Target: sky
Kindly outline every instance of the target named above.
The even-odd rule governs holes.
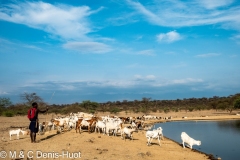
[[[0,97],[9,98],[14,103],[22,103],[20,95],[24,93],[36,93],[46,102],[50,104],[68,104],[88,100],[98,102],[133,100],[140,100],[144,97],[154,100],[168,100],[188,98],[196,98],[233,95],[240,92],[240,1],[236,0],[117,0],[100,1],[96,0],[52,0],[36,1],[0,0]]]

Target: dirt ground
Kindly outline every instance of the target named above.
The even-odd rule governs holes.
[[[137,159],[156,160],[202,160],[209,159],[209,156],[203,153],[187,148],[183,149],[181,145],[167,138],[164,133],[165,139],[161,141],[161,146],[158,145],[157,140],[153,140],[153,144],[147,147],[146,140],[145,134],[147,132],[143,130],[133,133],[134,140],[132,142],[130,139],[122,140],[120,136],[108,136],[96,133],[89,134],[85,129],[82,134],[76,133],[74,129],[70,131],[57,135],[56,130],[52,131],[48,131],[43,135],[37,135],[37,139],[38,143],[30,143],[30,139],[29,135],[24,135],[20,134],[20,139],[16,140],[16,135],[12,136],[12,140],[9,139],[9,130],[28,126],[29,122],[26,116],[18,116],[14,117],[0,117],[0,160],[6,151],[7,156],[5,159],[37,159],[77,159],[90,160],[94,159],[105,160],[105,159],[112,160],[122,160],[129,159],[133,160]],[[240,115],[237,115],[238,111],[236,111],[231,114],[225,111],[217,111],[209,110],[208,111],[184,112],[155,113],[150,113],[150,115],[162,116],[163,117],[174,117],[170,120],[198,120],[235,119],[240,119]],[[48,121],[56,115],[44,115],[39,115],[40,122]],[[135,114],[122,112],[116,116],[142,116],[142,114]],[[106,113],[99,113],[98,116],[112,114]],[[15,158],[14,151],[16,151],[16,156]]]

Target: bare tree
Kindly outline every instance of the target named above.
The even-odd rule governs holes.
[[[45,103],[42,98],[35,93],[30,93],[24,92],[24,93],[20,95],[20,97],[23,101],[24,99],[24,102],[26,105],[31,106],[32,103],[35,102],[39,103],[40,106],[45,104]]]

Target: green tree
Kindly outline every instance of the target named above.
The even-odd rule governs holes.
[[[9,98],[1,98],[0,96],[0,115],[4,114],[4,112],[8,109],[5,107],[10,107],[8,106],[12,105],[12,103]]]
[[[116,107],[112,107],[110,110],[110,113],[118,114],[121,110],[120,109]]]
[[[99,106],[100,105],[96,102],[92,102],[89,100],[85,100],[87,101],[83,101],[82,104],[81,104],[84,109],[91,113],[95,113],[96,110]]]
[[[239,109],[240,109],[240,98],[239,98],[235,100],[234,104],[234,108]]]
[[[0,96],[0,107],[7,107],[11,105],[12,105],[12,103],[9,98],[1,98]]]

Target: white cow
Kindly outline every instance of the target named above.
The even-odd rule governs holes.
[[[184,149],[185,147],[184,143],[186,143],[190,146],[191,150],[193,145],[199,145],[197,146],[201,145],[201,141],[199,141],[195,140],[188,135],[186,134],[188,133],[182,132],[181,134],[182,144]]]

